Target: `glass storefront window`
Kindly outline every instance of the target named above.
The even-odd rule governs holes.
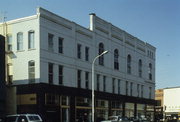
[[[61,96],[61,118],[62,122],[69,122],[70,120],[69,121],[70,115],[70,100],[69,96]]]
[[[96,121],[107,120],[108,118],[108,109],[97,109],[96,112]]]
[[[111,116],[118,116],[116,115],[120,116],[118,115],[122,116],[122,103],[118,101],[112,101],[111,104]]]
[[[96,100],[96,107],[99,107],[108,108],[108,101],[106,100]]]
[[[62,122],[69,122],[69,108],[62,108]]]
[[[61,105],[68,106],[69,106],[69,97],[67,96],[61,96]]]
[[[143,104],[137,104],[137,114],[138,118],[144,118],[145,116],[145,105]]]
[[[153,122],[154,120],[154,106],[152,105],[147,105],[146,108],[146,117],[149,121]]]
[[[125,116],[130,117],[134,117],[134,103],[125,103]]]
[[[78,97],[76,99],[76,106],[83,106],[90,107],[91,105],[91,99],[88,98]]]
[[[59,105],[59,96],[57,94],[53,94],[47,93],[45,95],[45,104],[48,105]]]

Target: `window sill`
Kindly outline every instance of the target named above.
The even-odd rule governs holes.
[[[30,48],[32,49],[28,49],[28,51],[37,50],[34,48]]]
[[[17,52],[24,52],[26,50],[17,50]]]

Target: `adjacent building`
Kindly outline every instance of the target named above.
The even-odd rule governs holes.
[[[5,115],[5,107],[6,95],[5,80],[5,37],[1,35],[0,36],[0,95],[1,93],[0,98],[0,119],[4,117]]]
[[[180,94],[180,87],[172,87],[168,88],[160,89],[156,90],[156,97],[155,97],[157,101],[158,105],[157,107],[156,105],[156,113],[159,113],[160,117],[159,115],[160,118],[169,119],[179,119],[180,113],[180,98],[177,97],[178,94]]]
[[[104,51],[108,49],[109,53],[98,58],[95,64],[95,115],[96,120],[104,118],[107,119],[109,115],[119,115],[131,117],[147,117],[153,121],[154,117],[155,93],[154,95],[155,85],[155,56],[156,48],[148,43],[142,41],[123,30],[100,18],[94,14],[90,14],[90,27],[86,28],[46,10],[42,8],[37,8],[37,14],[32,16],[21,18],[3,23],[0,25],[0,33],[4,31],[6,36],[8,57],[7,67],[8,83],[11,84],[17,88],[16,94],[17,100],[17,113],[37,113],[41,115],[45,121],[60,122],[79,121],[84,120],[91,121],[91,74],[92,60]]]

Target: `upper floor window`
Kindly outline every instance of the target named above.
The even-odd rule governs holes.
[[[151,90],[152,92],[152,87],[149,87],[149,99],[151,99],[152,95]]]
[[[23,34],[24,33],[20,32],[18,33],[17,34],[17,49],[18,51],[23,50]]]
[[[115,93],[115,78],[112,78],[112,93]]]
[[[152,80],[152,65],[153,64],[149,63],[149,72],[148,70],[149,74],[149,80]]]
[[[54,46],[53,41],[54,35],[49,33],[48,36],[48,49],[49,51],[53,51],[53,44]]]
[[[85,72],[85,85],[86,89],[89,89],[89,72]]]
[[[106,76],[103,76],[103,91],[106,92]]]
[[[125,85],[126,91],[126,95],[128,95],[128,93],[129,89],[128,91],[129,85],[127,80],[126,83],[126,87]]]
[[[81,88],[81,70],[77,70],[77,84],[78,88]]]
[[[12,51],[12,35],[7,35],[7,51]]]
[[[29,73],[28,72],[29,76],[29,81],[30,83],[34,83],[35,81],[35,61],[31,60],[33,61],[29,61],[28,64],[28,71]]]
[[[115,49],[114,52],[114,69],[117,69],[118,71],[119,67],[119,60],[118,62],[119,54],[118,49]]]
[[[64,39],[60,37],[59,36],[58,43],[58,51],[59,53],[63,53],[63,41]]]
[[[35,32],[33,31],[29,31],[28,34],[28,49],[34,49],[35,47]]]
[[[133,83],[131,81],[130,86],[130,96],[134,95],[133,94]]]
[[[61,65],[59,65],[59,84],[62,85],[63,83],[63,66]]]
[[[143,99],[144,89],[144,85],[141,85],[141,96]]]
[[[139,94],[140,91],[140,87],[139,89],[140,85],[138,83],[137,86],[137,97],[139,97],[140,92]]]
[[[88,61],[89,61],[89,47],[85,47],[85,60]]]
[[[48,81],[51,85],[53,82],[53,63],[49,63],[48,66]]]
[[[130,74],[131,74],[131,56],[129,54],[127,57],[127,73]]]
[[[101,43],[99,45],[99,55],[103,53],[104,51],[104,45],[105,44]],[[99,65],[104,65],[104,58],[103,54],[100,58],[99,56]]]
[[[97,91],[99,91],[100,87],[100,76],[101,75],[97,74]]]
[[[122,93],[121,92],[120,89],[121,91],[120,85],[121,87],[121,81],[122,80],[118,79],[118,94]]]
[[[138,67],[139,77],[142,77],[142,60],[140,59],[138,63]]]
[[[80,60],[81,58],[81,44],[77,44],[77,56]]]

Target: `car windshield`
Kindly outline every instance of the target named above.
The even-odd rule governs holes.
[[[33,120],[39,121],[41,119],[37,116],[28,116],[28,117],[30,121],[35,121]]]
[[[10,117],[6,117],[6,122],[15,122],[17,117],[15,116],[8,116]]]
[[[118,119],[119,118],[115,116],[111,116],[110,118],[109,116],[109,120],[112,120],[117,121]]]

